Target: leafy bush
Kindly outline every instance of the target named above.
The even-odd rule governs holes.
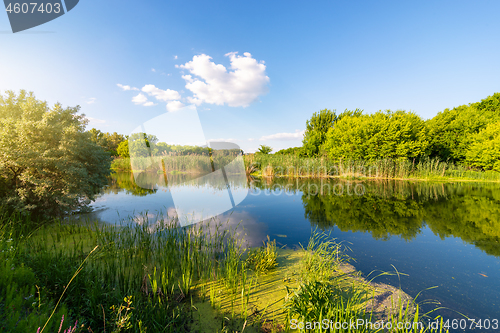
[[[60,215],[88,205],[99,192],[101,187],[107,184],[111,156],[91,140],[90,133],[85,132],[86,118],[78,113],[79,107],[62,108],[59,103],[49,108],[46,102],[39,101],[30,93],[23,91],[17,96],[9,90],[6,96],[0,95],[0,203],[15,209],[39,215]]]
[[[466,154],[466,161],[468,165],[481,168],[485,170],[491,170],[500,171],[500,122],[489,125],[473,137],[471,145]]]
[[[316,113],[316,112],[312,115],[311,119],[306,122],[306,129],[304,134],[303,143],[303,154],[309,157],[317,156],[320,152],[321,147],[326,140],[326,136],[329,129],[333,127],[337,117],[334,110],[323,109]]]
[[[260,145],[260,147],[259,147],[257,152],[255,153],[260,154],[269,154],[271,153],[273,149],[269,146],[265,145]]]
[[[117,148],[117,153],[120,157],[124,158],[128,158],[130,157],[128,144],[128,140],[125,140],[120,143]]]
[[[278,151],[273,154],[275,155],[289,155],[302,156],[304,155],[304,151],[303,147],[290,147],[292,148],[283,149]]]
[[[117,156],[118,154],[117,149],[121,143],[125,140],[125,136],[116,132],[112,134],[108,132],[102,132],[97,129],[93,128],[88,132],[90,133],[92,142],[93,142],[100,146],[105,150],[112,156]]]
[[[357,114],[344,116],[336,122],[334,127],[328,131],[324,148],[330,158],[335,159],[359,159],[370,160],[386,158],[396,159],[401,158],[413,158],[426,155],[428,144],[427,130],[424,122],[419,116],[412,112],[387,110],[368,115]]]
[[[443,160],[449,160],[455,162],[464,162],[466,159],[467,151],[474,140],[474,136],[489,125],[500,121],[500,93],[496,93],[479,102],[461,106],[439,112],[434,118],[427,121],[427,126],[429,130],[431,156],[439,158]]]

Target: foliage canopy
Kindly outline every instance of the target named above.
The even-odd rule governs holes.
[[[118,156],[117,150],[120,144],[126,140],[125,136],[116,132],[112,133],[107,132],[103,132],[97,129],[93,128],[89,131],[91,136],[91,140],[95,143],[100,146],[113,156]]]
[[[282,149],[274,153],[274,155],[290,155],[303,156],[303,147],[290,147],[292,148]]]
[[[337,118],[335,110],[332,111],[327,109],[323,109],[318,112],[316,112],[312,115],[311,119],[306,122],[306,130],[304,134],[303,143],[303,154],[309,157],[317,156],[321,151],[321,147],[326,140],[326,136],[329,129],[332,128]]]
[[[258,149],[257,153],[264,154],[268,154],[272,152],[272,148],[270,146],[264,145],[260,145],[260,147]]]
[[[449,159],[454,162],[465,162],[468,149],[474,141],[474,136],[489,125],[500,121],[500,93],[496,93],[478,102],[449,109],[445,109],[427,122],[427,126],[429,130],[431,157],[438,157],[443,160]]]
[[[364,115],[360,112],[345,114],[336,122],[334,127],[329,129],[324,147],[330,158],[358,159],[371,160],[385,158],[414,158],[426,154],[428,143],[427,132],[424,121],[417,115],[411,112],[386,110],[388,111],[380,111],[370,115]]]
[[[469,148],[466,153],[466,161],[468,165],[481,168],[485,170],[491,170],[500,171],[500,122],[489,125],[471,138],[471,143]]]
[[[85,131],[86,117],[78,114],[79,106],[63,108],[59,103],[49,108],[47,103],[36,99],[34,95],[21,90],[18,96],[12,91],[7,91],[5,96],[0,93],[0,204],[37,215],[59,215],[87,206],[107,183],[107,177],[110,171],[110,155],[91,140],[91,134]]]

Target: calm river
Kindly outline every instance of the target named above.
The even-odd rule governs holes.
[[[449,309],[436,311],[431,316],[442,315],[447,319],[462,318],[459,313],[478,319],[500,319],[500,185],[483,183],[437,183],[394,181],[301,180],[291,179],[257,180],[250,179],[240,184],[232,184],[233,189],[248,195],[238,205],[218,217],[230,225],[245,227],[246,241],[251,247],[261,245],[268,235],[282,245],[293,247],[300,243],[306,246],[312,230],[316,228],[328,232],[352,250],[347,253],[355,259],[353,265],[366,275],[373,271],[399,272],[406,275],[378,277],[375,281],[399,286],[413,297],[422,292],[417,300],[424,303],[432,300],[435,304],[423,304],[424,310],[442,307]],[[139,221],[147,215],[151,222],[158,212],[175,213],[172,193],[178,185],[166,186],[159,181],[150,189],[138,188],[131,173],[119,173],[114,175],[111,183],[93,205],[94,211],[84,216],[112,224],[131,217]],[[214,197],[227,190],[223,186],[211,189]],[[155,173],[149,183],[155,184]]]

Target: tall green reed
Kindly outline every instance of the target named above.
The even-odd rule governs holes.
[[[316,178],[336,176],[343,177],[395,178],[402,179],[409,179],[413,178],[426,179],[453,178],[458,179],[468,179],[490,181],[500,181],[500,176],[499,172],[471,170],[462,165],[427,157],[416,159],[405,159],[354,160],[344,159],[332,160],[324,157],[310,158],[287,155],[258,154],[245,157],[245,163],[248,169],[256,172],[257,166],[261,171],[261,175],[265,177],[307,177]]]
[[[391,332],[419,333],[424,332],[445,332],[445,330],[439,330],[431,329],[422,322],[419,311],[419,305],[413,299],[405,302],[400,298],[397,300],[387,318],[377,317],[369,305],[375,296],[373,288],[369,287],[369,282],[354,278],[349,273],[344,273],[340,267],[350,259],[344,252],[347,247],[338,244],[325,233],[320,233],[315,230],[312,234],[302,261],[302,267],[300,272],[301,282],[297,288],[287,288],[287,295],[285,305],[286,315],[286,324],[288,329],[296,329],[301,332],[360,332],[365,333],[390,331]],[[386,330],[388,321],[393,329]],[[403,323],[403,327],[399,328],[398,323]],[[381,273],[386,275],[391,273]]]

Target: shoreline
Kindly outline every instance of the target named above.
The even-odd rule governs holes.
[[[247,278],[254,280],[255,286],[249,291],[252,301],[247,304],[252,316],[260,316],[260,320],[264,326],[275,329],[279,332],[288,325],[285,303],[293,294],[292,290],[300,290],[300,286],[304,283],[304,259],[308,253],[307,249],[295,248],[277,249],[277,258],[278,266],[265,273],[252,272]],[[370,318],[373,322],[388,321],[401,311],[411,316],[415,313],[416,307],[413,298],[401,289],[388,284],[374,282],[366,278],[352,265],[343,261],[337,268],[333,267],[333,280],[340,285],[346,295],[352,293],[357,305],[361,311],[366,311],[367,318]],[[192,327],[195,331],[200,329],[201,325],[216,328],[220,323],[220,318],[228,317],[233,314],[243,317],[243,313],[239,313],[242,306],[238,296],[234,300],[229,293],[217,299],[215,308],[210,306],[209,290],[215,286],[216,292],[223,289],[222,281],[214,281],[203,284],[198,284],[194,289],[197,293],[197,300],[193,303],[200,311],[199,319],[192,322]],[[365,295],[360,299],[356,299],[357,292]],[[257,249],[259,247],[253,247],[246,250]]]
[[[244,162],[247,177],[278,178],[323,179],[386,180],[414,181],[429,182],[467,182],[500,183],[500,172],[489,170],[485,171],[473,170],[463,166],[432,159],[415,164],[407,160],[343,161],[335,161],[319,158],[301,158],[290,156],[277,156],[273,155],[251,156],[244,155]],[[129,172],[140,172],[161,174],[165,172],[157,163],[145,169],[131,169],[130,158],[118,158],[113,161],[110,169],[110,173]],[[176,170],[168,172],[169,175],[192,175],[198,173],[207,173],[200,170],[196,172],[185,163],[181,163]]]
[[[379,180],[390,180],[407,181],[430,182],[477,182],[496,183],[500,183],[500,179],[498,180],[490,180],[467,178],[449,178],[445,177],[431,178],[411,178],[389,177],[380,177],[358,176],[347,176],[341,175],[329,176],[331,175],[323,176],[305,176],[301,175],[291,176],[264,176],[260,174],[254,173],[249,176],[256,177],[266,179],[272,178],[289,179],[293,179],[297,178],[302,179],[338,179],[357,180],[361,181],[366,180],[372,181]]]
[[[422,178],[416,177],[407,178],[395,177],[383,177],[347,175],[327,175],[323,176],[311,175],[275,175],[271,176],[263,175],[260,173],[253,173],[247,176],[263,179],[270,179],[274,178],[283,179],[310,179],[314,180],[329,179],[354,180],[359,181],[395,180],[400,181],[425,182],[453,183],[456,182],[469,182],[492,183],[500,183],[500,179],[496,180],[465,178],[439,177]],[[137,172],[141,173],[162,174],[162,172],[154,171],[125,169],[117,170],[113,169],[110,174],[117,173],[132,173]],[[198,173],[182,171],[182,172],[168,173],[171,175],[194,175]]]

